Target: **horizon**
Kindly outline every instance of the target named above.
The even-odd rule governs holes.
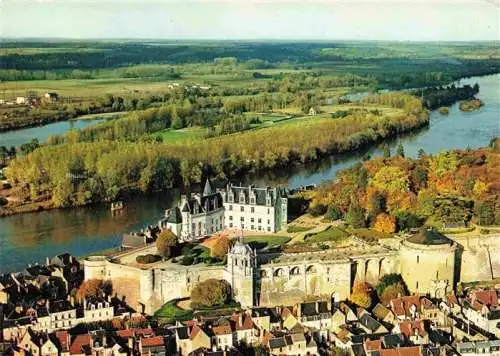
[[[0,28],[2,39],[31,39],[112,40],[145,40],[196,41],[204,40],[247,41],[277,40],[282,41],[372,41],[395,42],[484,42],[500,40],[500,0],[416,0],[362,0],[354,2],[343,0],[313,0],[306,3],[296,0],[183,0],[130,0],[123,2],[116,0],[97,1],[93,0],[4,0],[2,4],[2,24]]]

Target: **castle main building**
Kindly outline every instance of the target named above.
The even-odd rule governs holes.
[[[166,219],[160,222],[161,226],[170,229],[183,241],[193,241],[223,230],[225,228],[267,232],[276,232],[286,228],[288,201],[284,190],[280,188],[263,188],[235,186],[230,183],[223,189],[214,191],[207,179],[202,194],[183,195],[178,206],[167,212]]]

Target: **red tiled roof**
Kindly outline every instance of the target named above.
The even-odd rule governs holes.
[[[151,328],[139,328],[135,329],[132,329],[135,335],[138,336],[148,336],[155,335],[154,330]]]
[[[421,320],[414,320],[416,321],[412,321],[404,322],[400,323],[399,326],[401,333],[405,335],[408,339],[411,336],[415,336],[417,332],[419,336],[424,336],[428,333],[425,330],[423,321]]]
[[[496,306],[498,305],[498,301],[497,292],[493,290],[478,290],[473,293],[472,298],[477,300],[483,304],[485,304],[489,306]]]
[[[414,346],[416,347],[404,347],[393,349],[382,349],[378,352],[380,352],[380,356],[421,356],[420,347]]]
[[[246,314],[242,314],[242,322],[240,325],[239,314],[234,314],[236,315],[232,315],[231,319],[235,324],[235,329],[238,330],[248,330],[253,328],[254,324],[250,316]]]
[[[399,316],[402,315],[408,315],[411,305],[415,305],[419,310],[420,306],[420,300],[419,296],[415,295],[416,296],[407,296],[395,299],[392,299],[390,302],[391,308],[395,314]]]
[[[131,329],[123,329],[125,330],[120,330],[116,331],[117,335],[122,338],[126,338],[133,337],[134,335],[134,331]]]
[[[450,295],[446,297],[448,298],[447,299],[448,303],[457,304],[458,304],[458,301],[456,296],[454,295]]]
[[[157,336],[153,337],[141,338],[140,342],[142,347],[153,347],[164,346],[165,344],[164,338],[161,336]]]
[[[212,330],[215,335],[224,335],[231,334],[232,332],[231,326],[227,324],[226,325],[222,325],[216,326],[213,327]]]
[[[197,333],[203,332],[204,334],[204,331],[196,324],[192,327],[190,335],[190,339],[192,340],[199,334]]]
[[[380,340],[375,340],[371,341],[367,340],[369,341],[365,341],[365,350],[368,351],[374,351],[382,349],[382,341]]]
[[[62,350],[68,350],[69,346],[68,343],[69,339],[69,335],[67,331],[57,331],[56,333],[56,337],[58,340],[61,346]]]
[[[70,351],[70,354],[78,354],[82,353],[82,347],[85,346],[90,346],[91,342],[91,338],[89,334],[82,334],[80,335],[76,335],[72,343],[71,344],[69,351]]]

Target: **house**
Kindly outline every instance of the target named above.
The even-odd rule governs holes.
[[[393,312],[391,310],[380,303],[377,303],[373,310],[372,309],[373,314],[379,321],[391,324],[394,324],[395,320],[395,316]]]
[[[209,334],[199,326],[196,324],[194,324],[191,330],[190,335],[191,343],[193,351],[194,350],[201,348],[210,349],[211,347],[211,338]]]
[[[320,113],[321,112],[319,107],[310,107],[309,112],[308,110],[308,115],[310,116],[314,116]]]
[[[500,306],[498,300],[498,293],[494,290],[478,290],[470,293],[464,301],[462,311],[464,315],[468,320],[487,332],[494,334],[496,337],[500,337]]]
[[[232,323],[234,327],[235,337],[238,344],[242,343],[246,345],[251,345],[257,342],[256,333],[256,328],[252,320],[252,317],[245,313],[241,312],[237,314],[234,314],[231,318]]]
[[[212,327],[212,331],[214,335],[215,346],[223,350],[231,349],[234,345],[233,340],[233,331],[230,322],[226,319],[222,318],[217,321],[218,325]]]
[[[500,354],[500,340],[487,340],[489,341],[473,342],[467,342],[457,343],[456,349],[460,355],[467,356],[482,356],[486,355],[499,356]]]
[[[459,317],[454,317],[451,319],[452,323],[452,335],[455,340],[460,342],[463,341],[484,341],[489,339],[489,334],[475,326],[474,324]]]
[[[420,297],[417,295],[410,296],[405,296],[400,298],[392,299],[390,302],[390,308],[398,320],[405,320],[409,319],[412,320],[416,319],[420,317]]]
[[[28,102],[27,101],[26,97],[21,96],[17,96],[19,97],[16,97],[15,103],[18,105],[24,105]]]
[[[298,355],[302,356],[311,355],[317,355],[318,353],[317,346],[312,337],[308,343],[303,333],[293,333],[271,338],[268,343],[268,347],[271,355]]]
[[[324,301],[316,301],[314,302],[299,303],[296,308],[298,312],[296,312],[298,320],[300,324],[311,329],[315,329],[320,331],[321,337],[326,339],[331,326],[331,321],[332,315],[330,311],[330,306],[328,302]]]
[[[152,355],[163,356],[167,355],[166,350],[165,341],[163,336],[156,336],[150,337],[140,338],[138,345],[140,356],[148,356]]]
[[[381,334],[388,333],[388,330],[379,322],[368,313],[363,313],[361,317],[360,317],[358,321],[358,325],[368,334]]]
[[[424,345],[429,343],[429,336],[425,328],[423,320],[415,320],[411,321],[405,321],[397,324],[393,330],[393,333],[399,334],[403,334],[409,341],[416,345]]]
[[[46,92],[41,99],[41,103],[44,104],[53,104],[57,102],[59,98],[58,94],[54,92]]]

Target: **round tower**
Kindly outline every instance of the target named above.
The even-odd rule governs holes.
[[[410,292],[429,295],[432,297],[442,297],[452,292],[454,287],[456,266],[456,256],[457,244],[445,236],[434,230],[423,229],[402,242],[400,253],[400,264],[402,276],[407,285]]]
[[[84,266],[84,280],[95,279],[105,279],[106,273],[106,256],[90,256],[85,258],[83,262]]]

